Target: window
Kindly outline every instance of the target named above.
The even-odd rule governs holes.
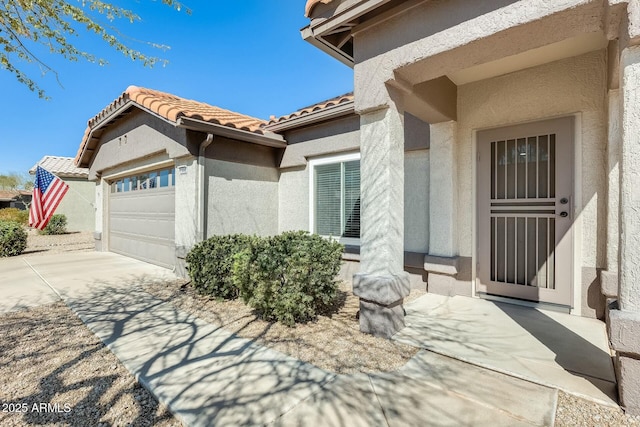
[[[147,190],[156,188],[169,187],[175,186],[175,168],[169,168],[148,173],[142,173],[137,175],[121,178],[111,183],[111,192],[116,193],[132,191]]]
[[[311,189],[311,227],[312,231],[324,236],[338,237],[343,243],[358,244],[360,235],[360,163],[359,154],[352,154],[310,161]]]

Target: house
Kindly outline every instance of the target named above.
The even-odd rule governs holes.
[[[184,256],[195,243],[212,235],[238,233],[273,235],[289,230],[305,230],[339,238],[347,247],[342,275],[348,281],[359,268],[360,222],[360,121],[354,110],[353,94],[347,94],[309,106],[286,116],[265,121],[159,91],[131,86],[90,121],[76,158],[79,167],[88,168],[89,180],[96,182],[96,249],[116,252],[175,270],[186,276]],[[407,210],[406,223],[417,231],[407,234],[407,248],[416,252],[424,251],[428,232],[423,214],[428,204],[428,128],[418,119],[409,117],[407,123],[407,184],[413,188],[412,205],[415,209]],[[424,270],[419,268],[410,275],[413,286],[425,288]]]
[[[72,232],[77,231],[94,231],[95,225],[95,183],[88,181],[88,169],[76,167],[74,163],[74,158],[70,157],[50,156],[45,156],[39,161],[28,172],[34,176],[37,165],[41,167],[55,175],[61,179],[69,186],[69,190],[64,197],[56,209],[55,214],[64,214],[67,219],[67,230]]]
[[[411,0],[308,0],[305,7],[310,23],[301,33],[305,40],[354,69],[354,109],[360,118],[361,203],[360,271],[354,278],[354,290],[361,298],[361,329],[389,335],[403,326],[402,302],[411,282],[405,271],[407,218],[412,188],[406,185],[406,129],[408,113],[429,125],[428,238],[424,260],[429,292],[496,299],[527,304],[540,304],[581,316],[607,316],[611,343],[615,351],[621,403],[631,413],[640,413],[640,57],[640,3],[634,0],[560,0],[556,1],[498,0],[479,2]]]
[[[0,209],[7,208],[14,208],[22,210],[26,209],[31,200],[31,192],[22,190],[0,190]]]
[[[179,274],[186,275],[184,259],[188,251],[196,242],[215,234],[243,233],[269,235],[278,233],[278,161],[286,144],[282,136],[263,129],[264,121],[217,107],[153,90],[131,86],[89,122],[76,158],[76,166],[88,169],[88,179],[96,184],[96,218],[95,227],[96,249],[112,251],[176,270]]]
[[[132,86],[89,122],[76,158],[76,166],[89,169],[89,180],[96,183],[96,248],[117,252],[185,272],[184,256],[195,243],[214,234],[241,233],[268,235],[292,229],[303,229],[340,239],[346,246],[343,277],[353,277],[354,293],[360,297],[361,331],[389,337],[404,325],[403,299],[412,287],[425,287],[431,293],[489,299],[563,311],[578,316],[606,318],[616,359],[621,400],[627,411],[640,414],[640,156],[637,152],[640,118],[640,7],[635,1],[565,0],[551,2],[504,0],[477,2],[414,0],[307,0],[308,26],[301,31],[304,39],[355,70],[354,92],[266,121],[165,93]]]

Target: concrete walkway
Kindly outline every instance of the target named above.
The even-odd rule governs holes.
[[[410,425],[457,426],[512,426],[549,425],[553,424],[557,395],[556,390],[504,375],[427,351],[422,351],[400,370],[391,373],[336,375],[236,336],[219,327],[192,316],[142,291],[140,285],[150,281],[171,278],[171,272],[129,258],[103,253],[76,253],[0,260],[1,277],[0,290],[20,288],[30,302],[40,293],[44,304],[59,294],[88,326],[141,382],[187,424],[192,426],[233,425],[403,426]],[[7,311],[18,306],[14,303],[0,305],[0,310]]]
[[[550,311],[521,307],[515,305],[457,296],[451,297],[428,294],[405,306],[407,327],[394,336],[395,340],[523,379],[563,390],[608,405],[617,406],[615,377],[605,324],[599,320],[586,318]]]

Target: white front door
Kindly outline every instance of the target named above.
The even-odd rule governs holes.
[[[478,150],[479,154],[477,203],[478,255],[477,291],[481,293],[570,306],[572,283],[572,261],[573,143],[573,118],[569,117],[478,132]]]

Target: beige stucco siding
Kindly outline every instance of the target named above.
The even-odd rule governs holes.
[[[582,224],[581,229],[577,229],[582,241],[581,254],[583,267],[603,267],[605,262],[606,222],[605,194],[606,176],[606,139],[607,135],[606,116],[606,55],[604,51],[598,51],[491,79],[460,86],[458,90],[458,206],[463,207],[458,211],[459,241],[460,255],[468,256],[472,254],[473,211],[474,167],[474,130],[524,122],[578,113],[576,147],[582,147],[577,159],[576,169],[582,164],[576,175],[582,178],[578,185],[582,189],[581,202],[577,207],[578,218]]]
[[[310,230],[309,220],[310,216],[309,211],[309,182],[308,167],[281,170],[279,189],[279,221],[278,230],[281,232],[292,230]]]
[[[126,170],[132,162],[160,153],[165,153],[166,158],[174,158],[190,154],[188,148],[188,135],[186,130],[177,128],[161,119],[136,109],[114,126],[106,130],[102,136],[98,151],[90,165],[89,176],[90,181],[96,179],[96,174],[106,171],[113,174],[116,170]]]
[[[600,13],[603,5],[599,2],[580,0],[555,0],[487,1],[473,2],[473,8],[463,0],[422,2],[406,12],[357,33],[354,38],[354,87],[356,112],[368,111],[385,106],[388,102],[388,95],[385,83],[398,78],[407,83],[414,85],[484,63],[514,55],[567,39],[601,30],[602,24]]]
[[[55,214],[64,214],[67,218],[67,231],[94,231],[95,227],[95,183],[79,178],[62,178],[69,185],[69,189],[56,210]]]
[[[259,166],[212,159],[207,159],[206,163],[207,179],[207,236],[240,233],[264,235],[273,235],[278,233],[278,170],[274,167]]]
[[[428,253],[429,249],[429,158],[429,149],[405,152],[404,166],[405,168],[404,193],[405,197],[404,204],[404,231],[405,251],[414,252]]]
[[[289,131],[285,135],[288,144],[280,164],[280,168],[285,168],[305,166],[308,158],[316,157],[350,151],[358,151],[360,146],[359,127],[359,117],[355,115],[348,116],[300,129]]]

